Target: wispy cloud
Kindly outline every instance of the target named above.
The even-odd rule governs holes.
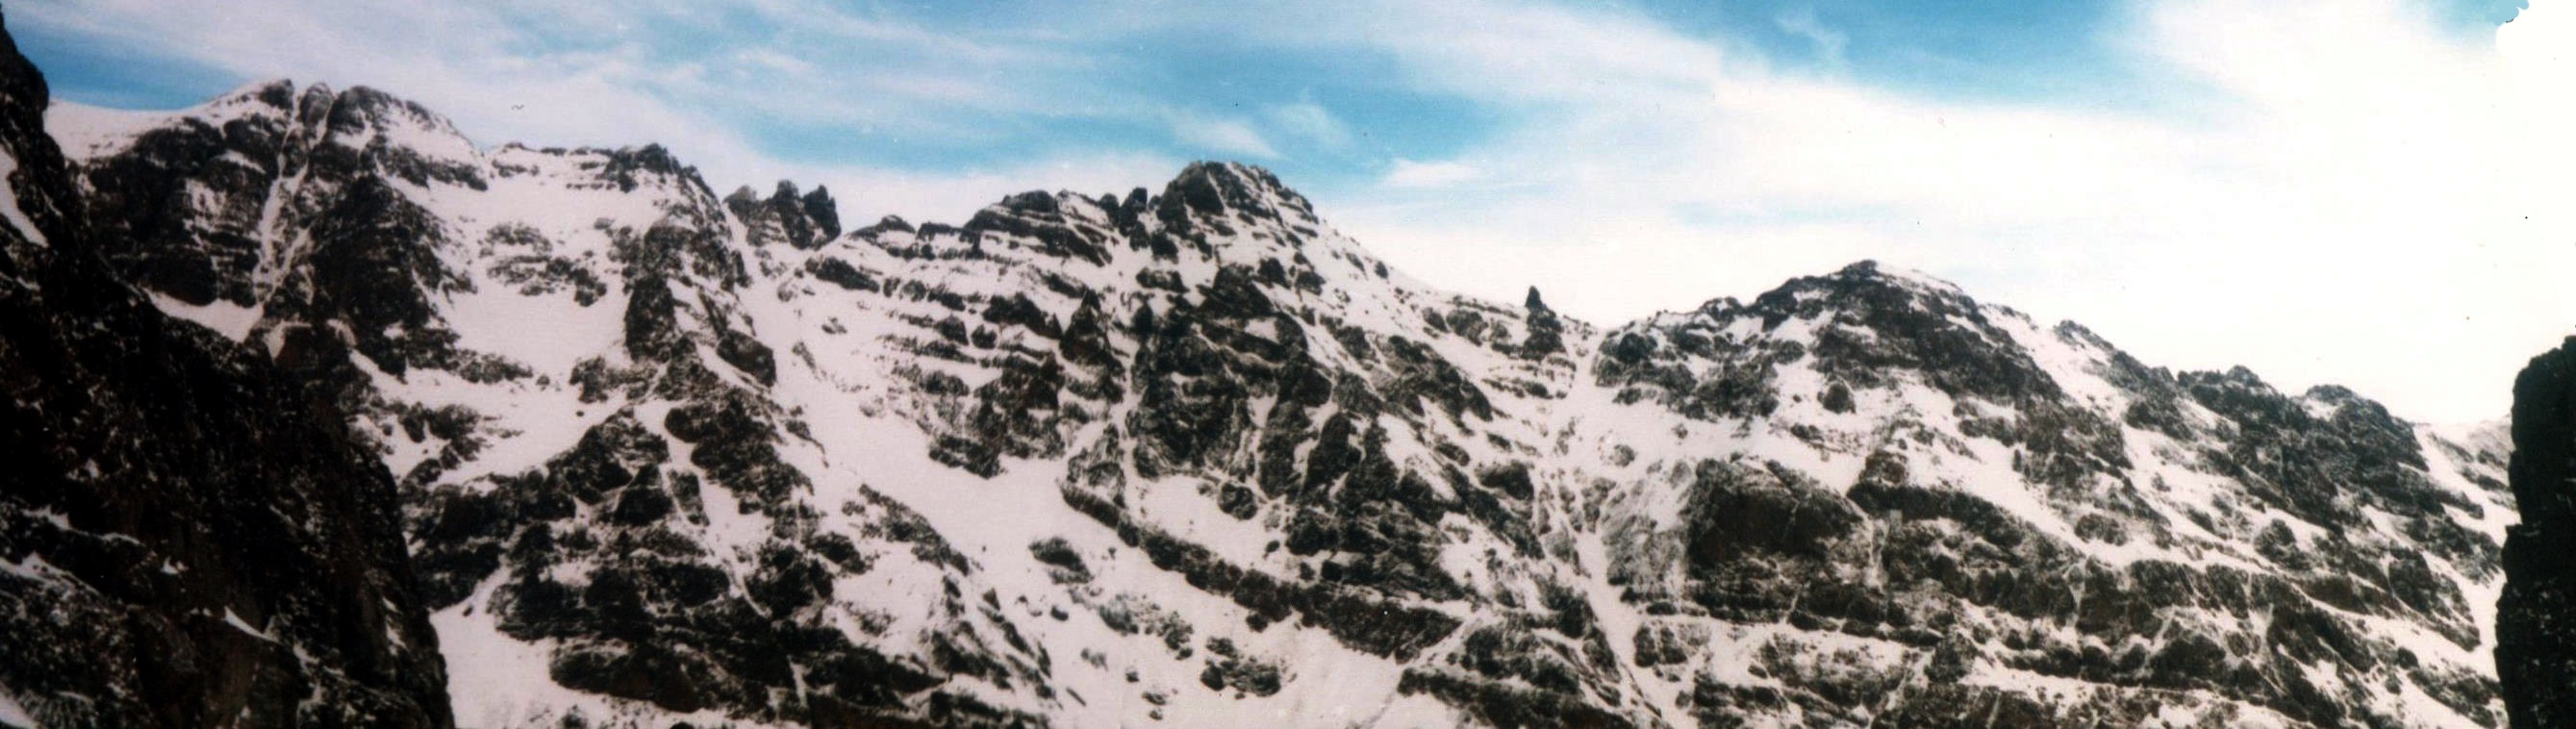
[[[1327,109],[1311,100],[1302,100],[1295,103],[1275,105],[1268,109],[1266,117],[1272,125],[1311,142],[1329,147],[1338,147],[1351,142],[1351,131]]]
[[[1393,161],[1382,180],[1383,186],[1401,189],[1442,188],[1450,187],[1481,177],[1481,170],[1471,165],[1454,161],[1422,162],[1399,158]]]
[[[1265,160],[1276,158],[1280,155],[1264,136],[1249,123],[1238,119],[1211,117],[1183,111],[1171,111],[1166,117],[1172,133],[1177,140],[1190,149],[1222,155],[1235,155]]]
[[[1553,9],[1500,5],[1482,29],[1438,42],[1409,18],[1367,31],[1417,53],[1415,73],[1446,90],[1516,107],[1520,125],[1453,161],[1503,178],[1468,190],[1424,187],[1420,168],[1386,176],[1379,188],[1323,200],[1391,259],[1469,289],[1500,297],[1537,282],[1564,308],[1612,320],[1722,294],[1743,295],[1842,258],[1877,256],[1944,273],[1995,299],[2087,322],[2151,359],[2207,368],[2243,362],[2290,383],[2342,381],[2385,396],[2418,417],[2468,418],[2498,415],[2513,367],[2576,323],[2576,302],[2535,272],[2576,266],[2576,224],[2547,199],[2566,196],[2568,107],[2556,91],[2576,76],[2533,68],[2534,54],[2503,53],[2444,34],[2399,1],[2309,9],[2222,0],[2141,6],[2115,37],[2159,84],[2138,92],[2182,99],[2178,111],[2148,113],[2068,105],[1959,102],[1780,72],[1733,49],[1621,17],[1568,17]],[[2564,36],[2569,20],[2536,10],[2506,29],[2506,49],[2546,47],[2515,34]],[[1473,249],[1476,266],[1452,264]]]
[[[1846,64],[1845,52],[1849,40],[1845,34],[1828,27],[1819,21],[1813,5],[1800,5],[1776,15],[1773,22],[1782,31],[1805,40],[1812,44],[1816,55],[1829,66],[1838,68]]]

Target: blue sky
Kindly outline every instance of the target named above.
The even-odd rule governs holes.
[[[491,17],[512,26],[504,36],[477,39],[504,56],[577,64],[641,61],[624,83],[667,104],[684,105],[737,132],[753,151],[778,158],[933,173],[1003,166],[1028,158],[1116,150],[1178,158],[1249,158],[1313,187],[1337,189],[1381,178],[1399,160],[1443,159],[1491,138],[1530,110],[1411,78],[1401,57],[1327,32],[1312,38],[1243,29],[1220,15],[1170,4],[852,3],[800,6],[763,3],[645,6],[602,24],[580,14],[494,5]],[[1567,12],[1629,19],[1722,46],[1773,72],[1844,80],[1926,97],[2071,106],[2149,108],[2172,101],[2136,91],[2153,84],[2110,36],[2132,10],[2129,2],[1819,2],[1755,0],[1745,2],[1568,3]],[[263,68],[261,62],[101,28],[103,23],[65,23],[47,6],[13,29],[64,99],[117,108],[180,108],[272,73],[403,89],[400,78],[366,78],[316,62]],[[2520,8],[2516,2],[2448,0],[2431,9],[2451,33],[2488,34]],[[839,113],[784,114],[770,104],[798,104],[797,95],[840,98],[815,106]],[[256,12],[301,13],[308,9],[284,3]],[[836,14],[851,28],[810,20]],[[469,123],[467,132],[487,137],[498,131]]]
[[[177,108],[264,77],[378,86],[443,111],[480,144],[668,144],[721,188],[787,177],[832,185],[847,215],[958,219],[1008,191],[1063,187],[1098,193],[1158,184],[1191,158],[1235,159],[1265,165],[1317,200],[1327,218],[1423,280],[1501,299],[1537,283],[1560,308],[1603,323],[1738,295],[1867,256],[1926,270],[2048,319],[2076,318],[2150,360],[2198,368],[2244,363],[2287,384],[2344,381],[2428,419],[2472,419],[2502,410],[2500,377],[2576,323],[2576,304],[2523,272],[2572,263],[2554,207],[2571,154],[2549,130],[2570,114],[2540,91],[2565,80],[2563,8],[2486,0],[2355,0],[2320,9],[2253,0],[2030,2],[1316,2],[1277,7],[1224,3],[942,3],[752,0],[547,3],[265,0],[175,6],[155,0],[35,0],[10,7],[10,29],[65,100],[120,108]]]

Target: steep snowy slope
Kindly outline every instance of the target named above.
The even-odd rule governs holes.
[[[107,268],[57,147],[41,127],[49,91],[4,33],[0,36],[0,250],[0,391],[0,507],[0,724],[19,727],[450,726],[440,648],[404,552],[396,494],[385,471],[346,438],[341,413],[300,384],[295,372],[160,312]]]
[[[2174,374],[2139,363],[2078,326],[2044,327],[1929,278],[1865,265],[1605,331],[1552,313],[1535,291],[1518,307],[1445,294],[1384,266],[1265,170],[1202,162],[1154,192],[1016,194],[957,226],[886,220],[845,233],[824,190],[723,197],[661,150],[477,149],[434,114],[371,90],[298,89],[281,81],[173,114],[54,110],[92,215],[124,225],[109,260],[165,309],[311,372],[401,482],[412,542],[464,725],[869,722],[1362,725],[2113,724],[2494,725],[2500,714],[2488,655],[2505,503],[2500,440],[2410,425],[2340,388],[2284,395],[2245,372]]]

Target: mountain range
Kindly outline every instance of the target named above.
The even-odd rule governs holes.
[[[957,225],[887,218],[845,229],[831,192],[788,184],[722,193],[664,148],[482,147],[430,109],[376,90],[260,82],[179,112],[116,111],[50,101],[40,74],[11,48],[0,56],[0,133],[11,197],[0,201],[0,383],[12,393],[0,452],[0,724],[36,726],[1646,726],[2504,726],[2496,619],[2514,507],[2509,427],[2419,425],[2339,386],[2285,393],[2247,370],[2176,372],[2140,361],[2075,322],[2045,323],[1928,275],[1867,262],[1607,328],[1557,314],[1534,288],[1521,303],[1454,295],[1387,266],[1267,170],[1202,161],[1155,189],[1012,194]]]

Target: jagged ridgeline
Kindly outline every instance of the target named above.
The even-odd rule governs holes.
[[[1934,279],[1869,263],[1605,330],[1554,313],[1534,290],[1519,306],[1444,293],[1387,267],[1266,170],[1196,163],[1156,191],[1014,194],[957,226],[889,218],[845,232],[830,193],[788,185],[721,196],[665,150],[478,147],[429,110],[379,92],[274,82],[168,114],[56,105],[47,120],[74,177],[42,204],[97,220],[90,257],[213,352],[294,379],[298,412],[327,412],[390,486],[434,643],[458,723],[473,726],[863,725],[1736,726],[1939,725],[2498,726],[2492,617],[2508,506],[2503,429],[2420,427],[2340,387],[2285,394],[2246,371],[2175,373],[2143,364],[2075,324],[2043,325]],[[4,695],[51,712],[77,703],[12,675]],[[159,418],[126,434],[229,421]]]

